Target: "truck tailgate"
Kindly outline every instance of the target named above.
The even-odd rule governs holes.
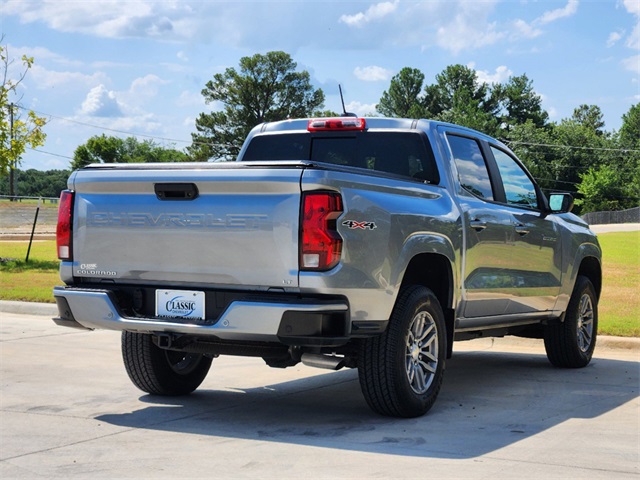
[[[297,166],[256,166],[239,168],[235,165],[197,166],[193,164],[182,164],[179,169],[146,167],[91,168],[79,171],[70,181],[70,186],[76,193],[74,219],[73,276],[132,284],[216,286],[231,287],[239,285],[260,290],[272,287],[296,287],[298,283],[298,234],[301,167]]]

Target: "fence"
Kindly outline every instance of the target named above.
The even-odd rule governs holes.
[[[627,223],[640,223],[640,207],[637,207],[620,211],[590,212],[582,216],[585,221],[591,225],[593,225]]]
[[[57,221],[58,207],[58,198],[52,198],[14,197],[16,201],[10,201],[9,197],[0,196],[0,237],[14,235],[30,235],[37,211],[38,209],[38,214],[35,234],[40,235],[51,235],[55,234]]]

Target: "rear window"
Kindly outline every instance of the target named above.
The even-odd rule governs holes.
[[[425,136],[419,133],[399,132],[364,132],[350,136],[313,136],[307,133],[283,134],[255,136],[250,143],[243,157],[243,161],[294,160],[309,160],[344,166],[356,167],[425,180],[435,184],[439,183],[439,177],[431,149]]]

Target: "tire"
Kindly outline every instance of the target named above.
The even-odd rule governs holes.
[[[191,393],[202,383],[210,368],[212,359],[201,354],[189,353],[161,349],[153,343],[152,335],[129,332],[124,331],[122,335],[122,352],[124,364],[128,375],[134,385],[144,392],[155,395],[172,396],[185,395]]]
[[[434,405],[442,384],[446,354],[446,335],[444,317],[440,304],[434,294],[428,289],[422,286],[410,286],[402,289],[391,316],[388,328],[383,334],[366,339],[361,342],[358,360],[358,370],[360,383],[363,394],[370,408],[381,415],[408,418],[422,416]]]
[[[546,326],[544,341],[547,356],[552,365],[563,368],[582,368],[590,363],[596,345],[598,320],[597,305],[597,297],[592,283],[587,277],[578,276],[565,314],[564,321]]]

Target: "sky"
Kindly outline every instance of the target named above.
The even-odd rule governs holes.
[[[559,122],[581,104],[598,105],[603,113],[607,131],[620,129],[622,115],[640,100],[640,0],[473,0],[304,1],[110,0],[0,0],[0,28],[11,57],[15,59],[8,74],[18,74],[22,55],[33,57],[35,61],[13,101],[47,118],[45,146],[25,152],[20,169],[68,169],[75,149],[94,135],[135,136],[140,140],[151,139],[161,145],[181,150],[189,145],[198,114],[220,109],[220,104],[205,104],[201,92],[213,75],[231,67],[237,68],[240,58],[279,49],[290,54],[299,69],[309,71],[313,86],[324,90],[326,110],[342,111],[337,84],[342,84],[347,110],[362,115],[372,113],[393,76],[404,67],[419,68],[425,75],[427,85],[450,64],[463,64],[475,69],[481,82],[503,83],[511,76],[527,74],[552,121]]]

